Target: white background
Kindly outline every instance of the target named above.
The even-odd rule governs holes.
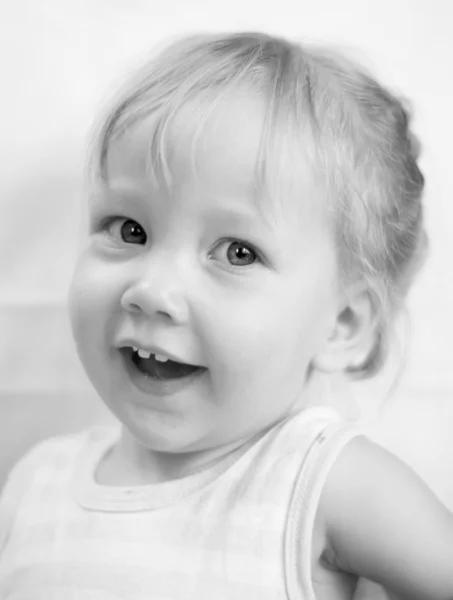
[[[413,100],[415,112],[414,128],[424,144],[421,165],[427,180],[425,200],[427,228],[431,239],[431,255],[408,300],[413,331],[406,371],[398,391],[382,411],[375,411],[388,385],[389,377],[355,388],[356,400],[370,434],[402,456],[419,471],[441,497],[453,507],[453,353],[450,346],[453,332],[453,174],[451,142],[453,135],[453,34],[453,3],[448,0],[333,0],[264,2],[257,0],[200,1],[152,0],[15,0],[0,7],[0,75],[1,79],[0,190],[0,483],[9,464],[24,448],[44,435],[77,429],[91,421],[106,418],[77,362],[65,315],[66,291],[76,251],[83,198],[82,173],[85,140],[95,109],[133,63],[167,35],[203,30],[258,29],[301,39],[335,43],[348,48],[387,85]]]

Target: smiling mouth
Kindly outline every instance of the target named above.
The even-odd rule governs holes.
[[[159,381],[165,381],[184,378],[198,372],[200,373],[206,371],[205,367],[178,362],[168,359],[164,361],[156,359],[156,355],[152,354],[147,358],[141,357],[137,351],[130,347],[125,347],[120,349],[125,358],[132,363],[138,372],[147,378],[153,379]]]

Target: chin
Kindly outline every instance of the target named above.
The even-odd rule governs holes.
[[[210,447],[206,443],[206,437],[199,432],[193,430],[189,431],[186,424],[179,427],[174,424],[162,422],[162,417],[160,416],[153,419],[148,417],[149,425],[142,419],[121,418],[117,415],[126,431],[126,435],[142,446],[153,452],[175,454],[190,453],[208,449]]]

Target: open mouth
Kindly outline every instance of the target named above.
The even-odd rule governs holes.
[[[156,380],[166,380],[181,379],[198,372],[206,371],[205,367],[174,361],[164,356],[147,352],[146,351],[130,347],[125,347],[120,350],[135,367],[138,371],[146,377]]]

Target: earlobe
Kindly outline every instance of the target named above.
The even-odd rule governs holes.
[[[321,348],[313,360],[313,366],[321,372],[330,373],[341,371],[358,362],[368,354],[373,344],[373,333],[375,329],[375,322],[373,304],[369,292],[363,290],[356,292],[348,297],[346,301],[339,309],[336,319]]]

